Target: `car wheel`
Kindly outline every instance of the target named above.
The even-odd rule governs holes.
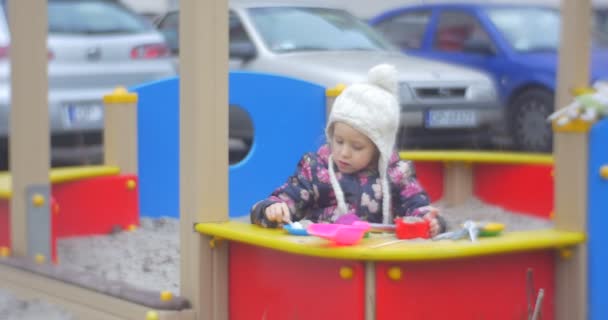
[[[511,132],[516,148],[523,151],[544,152],[551,152],[553,144],[553,134],[551,125],[546,119],[552,112],[554,108],[554,97],[552,93],[546,90],[540,89],[530,89],[517,96],[512,102],[509,109],[510,113],[510,126]]]

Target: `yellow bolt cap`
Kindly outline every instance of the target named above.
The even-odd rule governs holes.
[[[342,266],[344,267],[340,267],[339,273],[341,278],[347,280],[353,278],[354,274],[354,272],[352,268],[347,266]]]
[[[34,258],[35,262],[39,264],[44,264],[46,261],[46,257],[44,255],[40,254],[36,254]]]
[[[151,310],[146,313],[146,320],[158,320],[159,318],[158,312]]]
[[[2,246],[4,247],[0,247],[0,257],[6,257],[10,256],[11,252],[10,253],[10,248],[6,247]]]
[[[136,186],[136,182],[132,179],[128,179],[130,180],[127,180],[126,184],[126,188],[129,190],[131,190],[135,189]]]
[[[35,194],[34,196],[33,194],[32,201],[33,205],[37,207],[41,207],[45,202],[44,196],[40,194]]]
[[[402,277],[402,272],[400,267],[390,267],[387,272],[388,277],[392,280],[400,280]]]
[[[601,165],[600,172],[600,176],[605,179],[608,179],[608,165],[603,165],[602,167]]]
[[[163,291],[160,293],[160,297],[161,301],[171,301],[173,297],[173,296],[172,292],[168,291]]]

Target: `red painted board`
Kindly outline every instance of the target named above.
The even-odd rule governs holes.
[[[526,280],[528,268],[532,268],[535,290],[543,288],[545,293],[541,311],[543,320],[554,320],[554,288],[555,259],[552,251],[537,251],[533,252],[452,260],[406,263],[378,263],[376,267],[377,277],[377,320],[397,319],[402,320],[413,319],[417,320],[430,319],[483,319],[500,320],[527,319],[527,301]],[[402,277],[398,280],[392,280],[388,275],[388,269],[395,266],[401,267]]]
[[[137,178],[133,175],[120,175],[94,178],[52,185],[52,193],[57,203],[59,211],[57,215],[56,234],[59,238],[71,236],[81,236],[110,233],[115,228],[127,229],[129,225],[138,225],[139,220],[137,188]],[[129,179],[133,181],[132,188],[127,187]]]
[[[552,165],[505,164],[476,164],[474,168],[474,194],[481,200],[486,203],[496,205],[510,211],[519,212],[544,218],[550,218],[554,203],[554,181],[552,173],[553,169]]]
[[[326,259],[285,253],[268,249],[232,242],[230,246],[229,271],[229,311],[231,320],[252,319],[280,320],[287,319],[314,319],[318,320],[333,319],[364,320],[364,266],[362,262]],[[352,267],[353,277],[347,280],[340,278],[340,269],[344,266]]]
[[[420,183],[428,194],[432,202],[437,201],[441,199],[443,195],[444,183],[444,167],[442,162],[434,162],[418,161],[414,163],[417,178]]]

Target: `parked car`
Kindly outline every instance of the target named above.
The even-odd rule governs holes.
[[[487,128],[500,125],[503,120],[503,110],[497,99],[497,95],[492,80],[486,74],[471,69],[403,55],[379,34],[364,22],[342,9],[301,4],[297,5],[235,0],[229,2],[229,38],[230,66],[232,70],[243,70],[277,74],[305,80],[327,87],[365,80],[368,68],[380,63],[391,63],[399,70],[402,131],[400,142],[408,146],[412,141],[426,143],[451,142],[454,138],[469,141],[472,133],[478,136],[487,136]],[[178,38],[179,13],[173,10],[159,20],[158,28],[165,36],[175,55],[179,52]],[[251,140],[253,128],[248,123],[248,115],[236,108],[230,108],[230,136]]]
[[[546,118],[554,109],[554,98],[556,86],[557,53],[560,36],[560,13],[557,7],[545,5],[503,4],[491,4],[477,2],[466,4],[437,3],[402,7],[385,12],[371,19],[370,23],[407,54],[476,68],[489,73],[494,79],[502,101],[507,105],[507,119],[512,136],[517,147],[522,150],[547,152],[552,150],[552,130]],[[606,9],[596,9],[594,19],[591,82],[608,78],[608,22]]]
[[[106,0],[48,0],[48,41],[49,59],[48,63],[49,107],[51,143],[51,157],[54,163],[82,163],[99,162],[102,154],[102,135],[103,119],[102,98],[117,86],[129,86],[175,75],[168,48],[162,35],[149,23],[116,1]],[[7,170],[10,93],[9,27],[7,21],[7,2],[0,2],[0,170]]]

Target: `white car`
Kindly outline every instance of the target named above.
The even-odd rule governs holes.
[[[48,51],[49,107],[51,138],[51,158],[56,162],[67,164],[98,162],[102,154],[102,133],[103,119],[102,98],[117,86],[130,86],[175,75],[175,69],[171,61],[168,47],[163,37],[151,24],[116,1],[102,0],[48,0]],[[0,170],[5,170],[7,166],[10,96],[10,62],[9,58],[10,40],[7,13],[8,2],[2,1],[0,5]]]
[[[488,127],[499,127],[504,122],[503,109],[497,97],[494,82],[485,74],[471,69],[404,55],[395,49],[377,32],[348,12],[339,8],[238,0],[232,0],[229,5],[230,67],[234,70],[244,70],[278,74],[309,81],[327,87],[365,80],[368,68],[380,63],[393,64],[399,70],[402,131],[399,141],[405,145],[409,142],[428,138],[429,142],[443,141],[442,136],[449,139],[457,138],[470,139],[469,134],[473,131],[487,137]],[[178,54],[178,11],[171,11],[158,21],[158,28],[165,36],[174,53]],[[230,110],[230,135],[234,138],[250,138],[252,129],[244,113],[239,113],[235,107]]]

